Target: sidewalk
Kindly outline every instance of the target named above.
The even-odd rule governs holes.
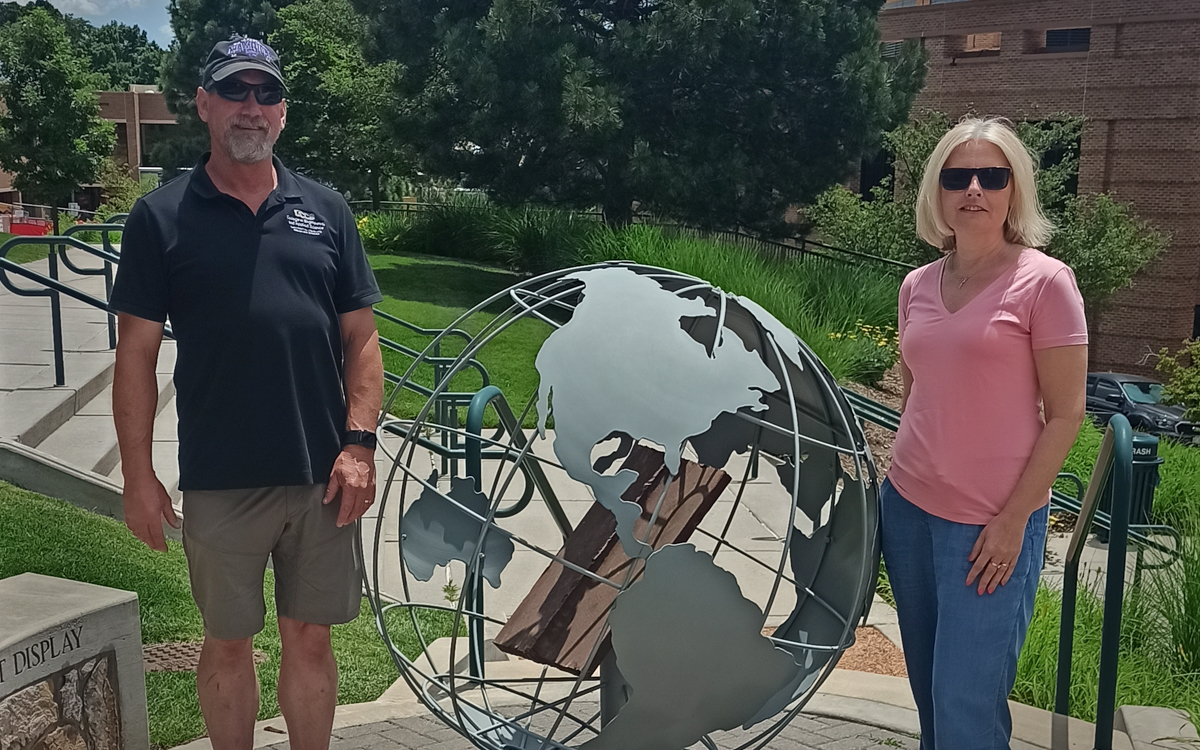
[[[773,750],[867,750],[881,747],[918,748],[916,711],[905,679],[836,669],[809,704],[767,747]],[[331,750],[464,750],[475,747],[459,733],[430,714],[401,679],[375,702],[337,707]],[[1010,702],[1013,718],[1012,750],[1090,750],[1094,747],[1094,725],[1074,719],[1056,724],[1060,733],[1059,743],[1054,742],[1055,718],[1050,712]],[[257,723],[253,744],[256,749],[283,750],[288,747],[285,721],[281,717]],[[736,747],[747,735],[740,732],[717,733],[713,738],[722,750]],[[1114,750],[1135,750],[1127,735],[1117,731],[1113,744]],[[211,743],[204,737],[175,750],[211,750]]]

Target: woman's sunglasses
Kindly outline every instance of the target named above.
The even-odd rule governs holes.
[[[227,79],[212,83],[210,90],[225,100],[236,102],[245,101],[252,91],[258,104],[262,106],[273,106],[281,103],[284,95],[284,89],[279,83],[249,84],[236,79]]]
[[[959,191],[966,190],[970,185],[973,177],[978,177],[979,184],[982,189],[992,191],[1002,190],[1007,187],[1011,171],[1009,168],[997,167],[975,169],[969,168],[942,168],[939,181],[942,188],[948,191]]]

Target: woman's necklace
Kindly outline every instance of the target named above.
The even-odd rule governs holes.
[[[971,273],[961,277],[955,269],[950,269],[953,278],[957,280],[957,289],[961,290],[968,281],[982,269],[988,266],[990,259],[984,259]],[[947,259],[947,266],[950,260],[956,257],[956,251],[951,251]]]

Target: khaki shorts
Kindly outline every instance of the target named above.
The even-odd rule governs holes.
[[[277,615],[308,623],[329,625],[349,622],[358,616],[361,597],[361,571],[355,549],[356,525],[336,527],[340,499],[322,505],[326,484],[212,491],[187,491],[183,493],[183,538],[193,596],[201,613],[206,634],[216,639],[235,640],[250,637],[262,630],[265,616],[264,572],[270,557],[274,570]]]

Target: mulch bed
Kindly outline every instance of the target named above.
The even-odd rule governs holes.
[[[837,664],[837,668],[893,676],[906,677],[907,673],[902,652],[884,635],[876,627],[866,626],[855,629],[855,643],[843,653]],[[762,632],[764,636],[769,636],[774,632],[775,628],[765,628]]]
[[[143,647],[144,668],[146,672],[193,672],[197,670],[202,646],[202,642],[175,642],[173,643],[151,644]],[[265,652],[256,649],[252,652],[255,665],[266,662],[270,658]]]

